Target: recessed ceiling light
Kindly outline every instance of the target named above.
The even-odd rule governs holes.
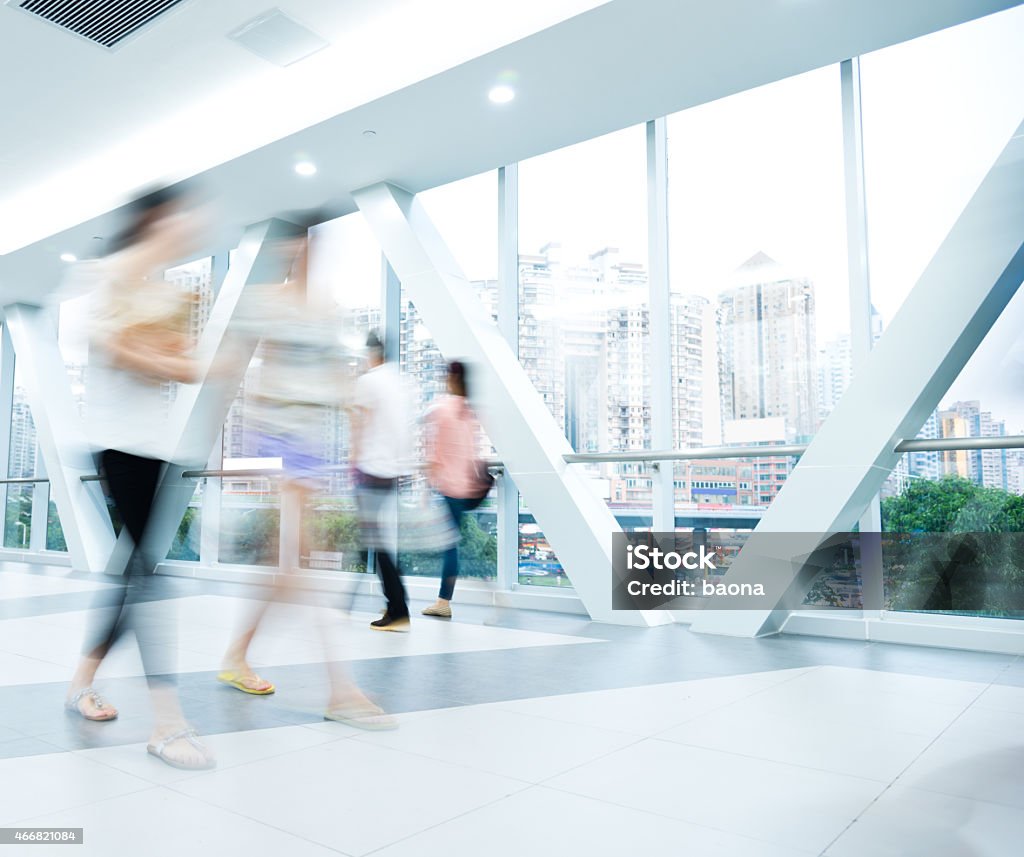
[[[492,87],[488,94],[488,98],[492,103],[503,104],[510,102],[515,98],[515,90],[510,86],[502,84]]]
[[[69,263],[76,262],[77,258],[75,254],[65,252],[60,255],[60,260],[64,262]]]
[[[317,169],[316,165],[309,161],[299,161],[294,168],[296,173],[301,176],[311,176],[317,174]]]

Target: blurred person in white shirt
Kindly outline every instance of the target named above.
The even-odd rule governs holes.
[[[400,576],[397,559],[396,507],[399,478],[412,472],[412,409],[409,394],[396,366],[386,360],[384,347],[377,333],[371,332],[367,339],[367,369],[356,382],[350,413],[351,433],[351,459],[356,481],[356,492],[363,546],[373,551],[386,602],[386,610],[380,618],[370,623],[373,629],[385,631],[407,631],[410,624],[406,592]]]

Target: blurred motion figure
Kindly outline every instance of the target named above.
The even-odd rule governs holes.
[[[350,399],[355,360],[342,345],[344,322],[329,307],[317,305],[307,290],[308,238],[304,236],[277,242],[276,249],[287,272],[284,283],[250,287],[237,329],[261,342],[258,388],[247,393],[253,406],[253,423],[259,432],[259,456],[281,459],[282,472],[280,487],[282,524],[279,563],[282,574],[278,574],[269,600],[258,603],[225,653],[218,680],[245,693],[264,696],[275,692],[275,686],[254,671],[248,660],[249,648],[271,602],[282,600],[295,584],[295,569],[289,565],[300,553],[302,512],[313,492],[321,485],[328,462],[322,458],[322,422],[328,411]],[[337,613],[318,606],[317,618],[331,690],[324,718],[367,729],[391,729],[396,724],[356,686],[344,666],[337,638]]]
[[[462,361],[451,361],[447,370],[447,393],[426,413],[427,433],[427,471],[431,486],[443,496],[456,530],[460,530],[464,514],[480,505],[492,486],[493,480],[478,453],[481,430],[468,400],[468,368]],[[444,552],[439,596],[436,602],[421,611],[425,615],[451,619],[451,602],[458,573],[458,545],[454,544]]]
[[[374,331],[367,336],[367,369],[357,380],[350,413],[351,435],[351,459],[356,481],[356,494],[363,547],[373,551],[386,602],[386,610],[380,618],[370,623],[374,629],[385,631],[407,631],[409,627],[409,608],[397,561],[397,497],[399,478],[410,474],[412,453],[411,402],[397,367],[387,361],[383,342]]]
[[[144,614],[153,607],[142,603],[159,556],[155,556],[147,540],[156,492],[166,463],[171,456],[165,386],[168,382],[193,383],[199,373],[189,342],[190,296],[164,280],[165,268],[187,256],[197,243],[197,217],[186,196],[179,189],[169,188],[151,192],[133,203],[130,224],[101,266],[103,276],[94,300],[87,416],[91,441],[98,450],[108,490],[134,546],[119,584],[115,606],[94,611],[93,624],[65,702],[68,711],[94,721],[113,720],[119,713],[92,688],[97,669],[112,647],[128,630],[135,633],[157,717],[147,750],[175,768],[204,769],[215,766],[213,757],[184,719],[175,685],[173,621],[156,640],[155,618]]]

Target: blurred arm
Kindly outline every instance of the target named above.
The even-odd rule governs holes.
[[[117,366],[155,379],[176,381],[183,383],[195,383],[198,377],[198,366],[194,358],[185,353],[188,346],[187,337],[182,334],[166,332],[156,335],[142,331],[137,328],[129,328],[108,339],[103,345]]]

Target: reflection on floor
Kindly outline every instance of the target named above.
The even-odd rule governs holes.
[[[0,827],[80,827],[86,842],[75,854],[118,855],[569,855],[679,854],[694,855],[1011,855],[1024,839],[1024,662],[1020,658],[826,640],[779,638],[741,640],[693,635],[680,625],[644,630],[594,625],[576,617],[456,606],[459,621],[415,620],[409,635],[380,634],[365,627],[376,604],[366,600],[350,618],[336,617],[340,638],[359,682],[401,720],[397,732],[369,733],[321,720],[326,684],[310,605],[282,605],[271,618],[257,650],[262,672],[280,687],[275,697],[250,697],[214,683],[217,661],[235,621],[255,593],[235,585],[157,578],[151,608],[153,621],[169,626],[178,617],[179,684],[187,713],[218,756],[218,770],[198,774],[173,770],[143,752],[150,712],[136,654],[128,646],[113,659],[98,685],[123,713],[114,723],[90,724],[63,714],[60,704],[89,603],[101,586],[79,575],[5,565],[0,573]]]

